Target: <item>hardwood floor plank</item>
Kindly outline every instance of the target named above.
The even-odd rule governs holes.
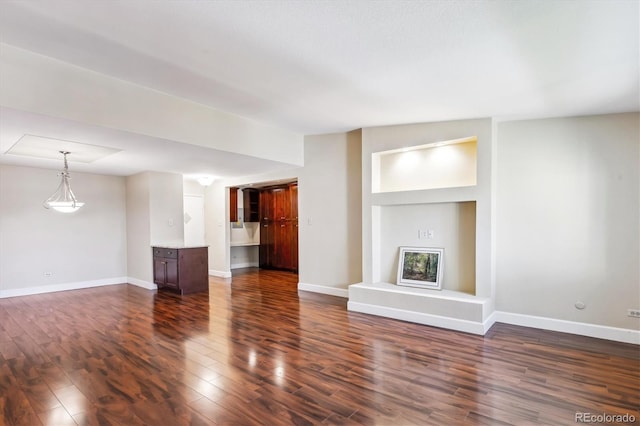
[[[170,425],[174,426],[189,425],[197,426],[210,424],[210,421],[195,411],[182,401],[171,398],[161,401],[163,402],[139,401],[133,405],[133,410],[138,418],[147,425]]]
[[[67,426],[76,426],[76,423],[72,416],[61,406],[44,412],[39,413],[38,416],[42,424],[46,425]]]
[[[8,425],[38,425],[42,424],[21,387],[17,383],[13,383],[2,387],[2,393],[0,396],[0,410],[2,421]]]
[[[525,425],[530,424],[573,425],[576,412],[634,415],[640,425],[640,347],[578,336],[501,324],[497,324],[483,337],[346,311],[346,299],[297,291],[297,275],[286,272],[249,269],[235,271],[232,279],[210,278],[209,292],[186,295],[148,291],[128,284],[0,300],[0,424],[21,426],[70,424],[91,425],[320,425]]]

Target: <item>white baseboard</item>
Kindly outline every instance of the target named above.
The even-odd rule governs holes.
[[[496,321],[496,313],[494,310],[484,322],[484,334],[489,331]]]
[[[306,291],[325,294],[346,298],[349,298],[348,289],[314,284],[299,283],[298,284],[298,290]]]
[[[149,282],[137,279],[138,278],[128,277],[127,282],[132,285],[140,287],[145,289],[152,290],[157,290],[158,286],[154,283]]]
[[[259,267],[259,263],[257,262],[250,262],[246,263],[242,263],[232,264],[230,267],[230,269],[237,269],[253,267]]]
[[[80,289],[103,286],[121,284],[126,284],[130,278],[127,277],[117,277],[111,278],[79,282],[55,284],[44,286],[38,286],[4,290],[0,290],[0,298],[5,298],[40,294],[63,291]]]
[[[482,323],[422,313],[381,306],[349,301],[346,308],[351,311],[364,313],[416,323],[460,331],[480,335],[484,335],[490,327],[489,320]]]
[[[402,320],[421,324],[456,330],[480,335],[484,335],[497,322],[514,325],[560,332],[632,344],[640,345],[640,330],[627,329],[536,316],[496,311],[494,312],[482,323],[398,309],[349,301],[347,306],[348,310]]]
[[[561,332],[597,338],[640,345],[640,330],[633,330],[585,323],[542,317],[497,311],[492,315],[496,322]]]
[[[210,276],[222,277],[223,278],[228,278],[232,277],[232,275],[230,271],[225,271],[209,270],[208,272]]]

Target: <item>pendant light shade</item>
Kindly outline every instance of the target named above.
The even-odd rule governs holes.
[[[68,170],[67,155],[71,152],[60,151],[64,158],[64,170],[58,175],[61,176],[61,181],[57,189],[43,204],[45,208],[50,209],[50,208],[60,212],[67,213],[74,212],[85,204],[81,202],[78,202],[70,186],[69,180],[70,178]]]

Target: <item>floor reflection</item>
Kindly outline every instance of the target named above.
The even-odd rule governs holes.
[[[153,328],[155,332],[168,338],[180,341],[184,341],[194,336],[209,334],[210,306],[209,293],[205,292],[186,295],[181,295],[163,291],[159,291],[153,295]]]
[[[231,295],[229,299],[230,320],[228,324],[230,350],[228,359],[230,364],[241,369],[251,375],[256,382],[265,382],[283,389],[293,389],[296,385],[292,376],[287,374],[291,366],[297,365],[299,359],[300,335],[299,302],[297,292],[297,275],[283,272],[249,269],[236,271],[231,286]],[[280,280],[280,286],[274,287],[272,283],[274,279]],[[267,281],[263,281],[261,277],[267,277]]]

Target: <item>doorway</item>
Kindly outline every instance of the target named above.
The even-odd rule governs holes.
[[[205,246],[204,197],[199,195],[184,195],[184,242],[185,246]]]
[[[236,217],[236,221],[231,223],[230,243],[231,247],[231,269],[255,266],[265,269],[272,269],[298,272],[298,187],[297,180],[293,179],[285,182],[274,182],[249,185],[245,187],[230,188],[230,195],[236,203],[230,203],[231,217]]]

